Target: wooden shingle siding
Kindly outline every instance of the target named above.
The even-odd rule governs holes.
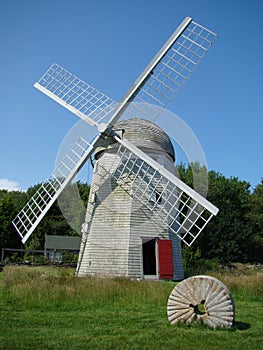
[[[143,278],[142,245],[142,239],[152,238],[171,239],[173,246],[174,279],[179,280],[183,278],[183,271],[180,240],[168,232],[165,224],[160,220],[153,220],[151,211],[132,197],[132,190],[127,183],[120,187],[108,172],[116,155],[113,144],[109,149],[105,149],[96,162],[90,192],[86,216],[87,235],[83,234],[78,269],[78,275],[99,275],[122,276],[139,279]],[[141,122],[144,136],[143,147],[145,152],[169,170],[174,172],[173,155],[173,150],[169,139],[165,133],[151,123],[150,132],[146,132],[149,127],[149,121],[145,127],[144,121],[139,122],[136,119],[136,125],[134,130],[130,120],[129,129],[124,135],[129,136],[138,147],[138,141],[133,138],[138,137],[138,126]],[[168,152],[164,147],[168,148]]]

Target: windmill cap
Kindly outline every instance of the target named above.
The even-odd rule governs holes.
[[[175,154],[173,146],[170,139],[166,133],[158,126],[152,122],[145,119],[136,118],[124,120],[119,122],[114,125],[113,130],[116,131],[122,129],[124,130],[124,137],[131,142],[137,147],[143,150],[147,151],[156,152],[167,153],[171,157],[174,162],[175,158]],[[97,146],[94,153],[97,160],[106,149],[115,149],[119,146],[117,142],[110,138],[105,138],[100,145]]]

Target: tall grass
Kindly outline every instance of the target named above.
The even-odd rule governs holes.
[[[74,270],[69,268],[35,267],[6,267],[2,281],[5,295],[9,298],[15,300],[20,307],[41,309],[50,308],[54,309],[57,307],[61,310],[71,309],[72,310],[99,308],[106,306],[124,306],[130,308],[139,304],[142,308],[147,307],[149,303],[153,303],[158,306],[162,300],[167,297],[172,289],[173,283],[162,283],[154,281],[134,281],[124,278],[97,278],[93,277],[77,278],[74,275]]]
[[[252,298],[263,300],[263,271],[261,271],[250,269],[245,270],[243,269],[237,269],[231,272],[226,272],[210,273],[212,275],[224,283],[228,288],[232,294],[236,295],[240,298],[243,297],[251,299]]]
[[[214,330],[201,326],[171,326],[167,320],[166,311],[167,300],[176,283],[172,282],[140,281],[133,281],[123,278],[102,278],[88,277],[78,278],[74,276],[75,271],[69,268],[47,267],[17,267],[6,266],[0,276],[0,350],[40,350],[53,349],[57,350],[94,349],[159,349],[194,350],[200,348],[205,348],[211,350],[243,350],[262,349],[262,337],[263,273],[257,271],[246,273],[242,272],[211,274],[225,283],[234,296],[236,307],[236,326],[230,330]]]

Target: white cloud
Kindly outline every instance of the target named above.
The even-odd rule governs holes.
[[[3,189],[10,191],[17,191],[22,190],[18,187],[19,185],[19,183],[15,181],[7,179],[0,179],[0,190]]]

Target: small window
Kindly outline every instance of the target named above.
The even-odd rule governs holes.
[[[160,192],[156,191],[155,193],[156,197],[156,202],[158,203],[162,203],[162,197]]]
[[[162,197],[161,192],[157,191],[153,191],[150,196],[150,197],[149,201],[152,202],[153,205],[162,203]]]

